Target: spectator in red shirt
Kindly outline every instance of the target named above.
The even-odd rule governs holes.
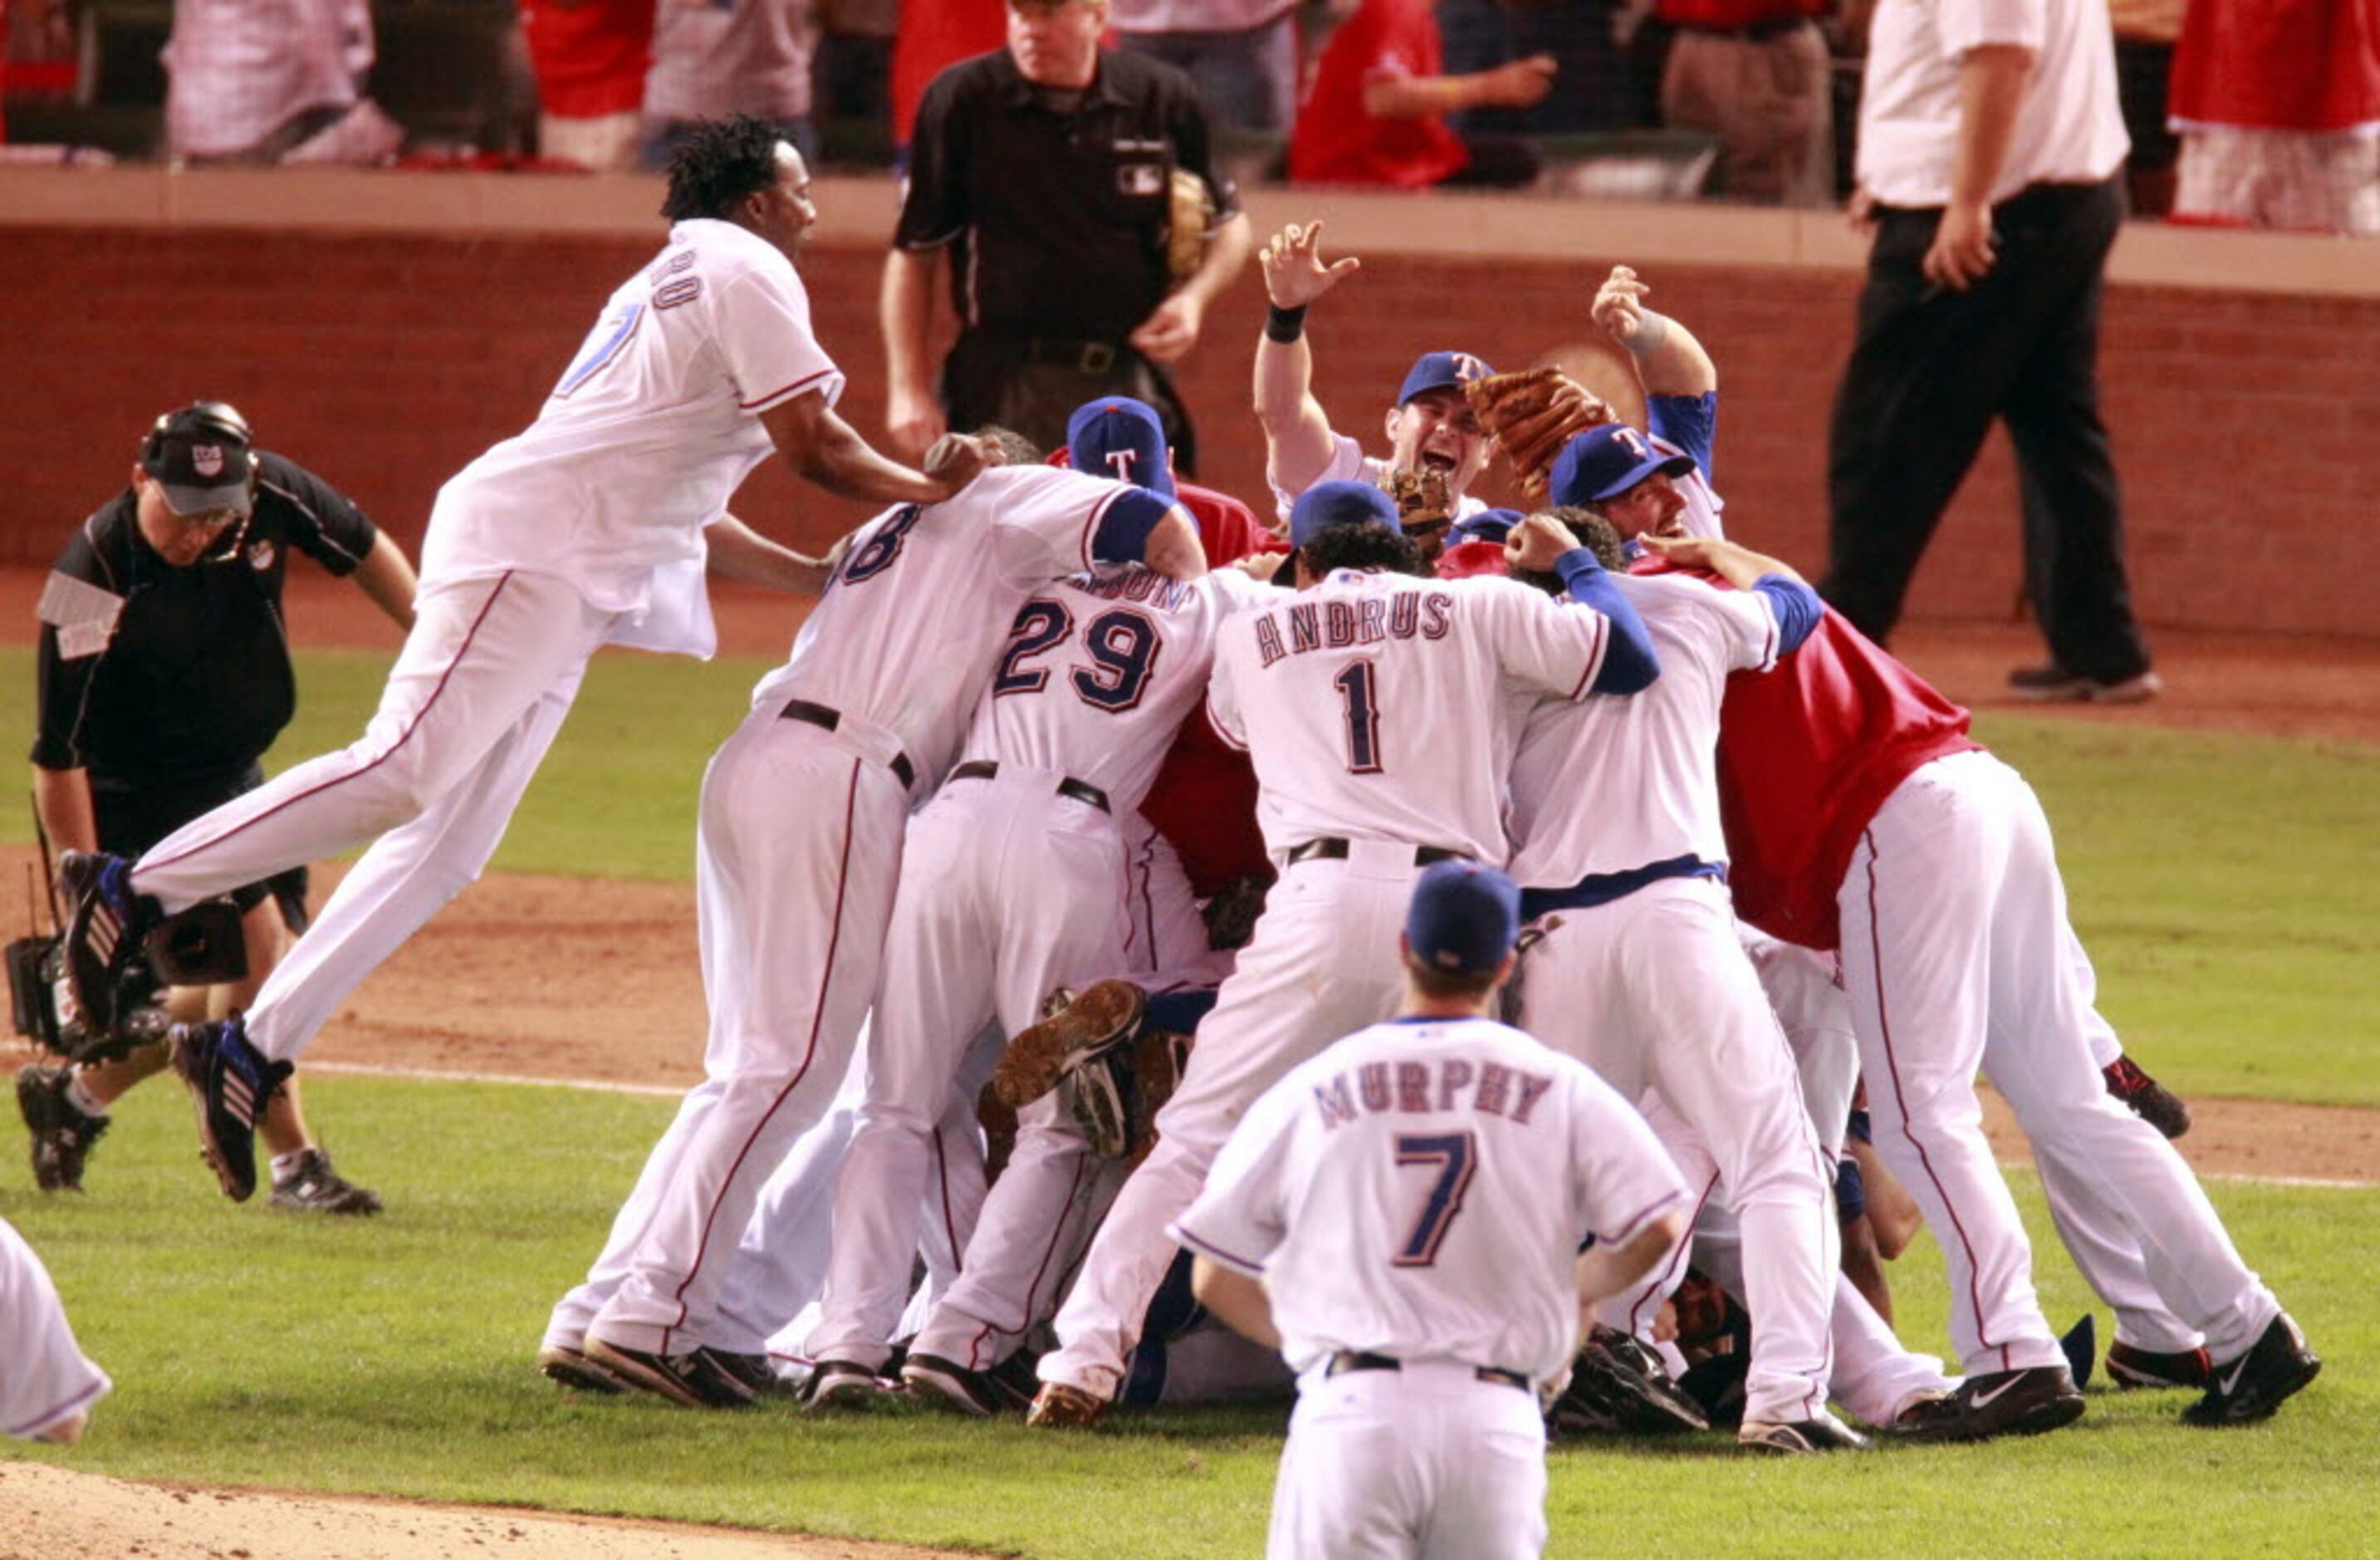
[[[2380,233],[2380,13],[2366,0],[2192,0],[2173,58],[2168,112],[2183,140],[2172,217],[2178,221],[2369,236]]]
[[[539,152],[542,156],[597,171],[625,171],[636,167],[642,129],[641,115],[655,15],[651,0],[522,0],[524,31],[540,96]]]
[[[1449,183],[1517,188],[1535,180],[1540,162],[1533,147],[1517,139],[1481,136],[1467,141],[1446,122],[1449,114],[1483,106],[1532,107],[1549,94],[1556,67],[1551,55],[1536,55],[1470,75],[1446,76],[1433,0],[1366,0],[1326,45],[1293,134],[1289,168],[1293,182],[1424,189]]]

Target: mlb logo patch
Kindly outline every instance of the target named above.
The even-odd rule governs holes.
[[[193,445],[192,449],[192,462],[195,472],[201,477],[211,478],[220,475],[225,468],[225,452],[221,446],[207,445]]]
[[[1117,172],[1120,191],[1127,197],[1150,197],[1160,193],[1167,188],[1167,174],[1162,165],[1152,163],[1133,163],[1120,165]]]
[[[259,572],[268,571],[273,566],[276,555],[276,550],[270,541],[261,540],[250,544],[247,551],[248,558],[252,568]]]

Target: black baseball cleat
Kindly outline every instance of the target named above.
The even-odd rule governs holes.
[[[382,1212],[382,1201],[375,1192],[350,1182],[334,1170],[326,1151],[317,1146],[302,1150],[297,1162],[286,1173],[274,1172],[269,1205],[277,1208],[337,1215],[369,1216]]]
[[[748,1390],[756,1399],[773,1397],[794,1398],[801,1395],[801,1384],[779,1373],[771,1356],[764,1353],[738,1353],[706,1346],[702,1352]]]
[[[194,1099],[204,1158],[214,1171],[225,1195],[237,1202],[249,1200],[256,1188],[255,1124],[270,1099],[294,1070],[292,1064],[267,1059],[248,1042],[241,1018],[176,1026],[174,1065]]]
[[[69,1066],[35,1064],[20,1068],[16,1080],[18,1102],[30,1135],[31,1162],[36,1184],[43,1191],[80,1191],[84,1163],[91,1150],[111,1123],[109,1115],[86,1114],[75,1105],[67,1093],[73,1072]]]
[[[2287,1314],[2278,1315],[2249,1350],[2234,1361],[2214,1366],[2204,1396],[2181,1412],[2182,1423],[2199,1427],[2223,1427],[2254,1422],[2273,1416],[2282,1402],[2310,1383],[2319,1373],[2322,1360],[2307,1347],[2302,1333]]]
[[[2204,1348],[2167,1353],[2138,1348],[2119,1340],[2107,1351],[2106,1363],[2108,1375],[2122,1390],[2205,1389],[2213,1377],[2210,1359]]]
[[[2087,1388],[2092,1378],[2096,1349],[2095,1339],[2095,1322],[2092,1313],[2085,1312],[2070,1329],[2058,1339],[2059,1347],[2067,1360],[2071,1382],[2077,1390]]]
[[[1970,1376],[1949,1396],[1922,1400],[1903,1411],[1891,1429],[1896,1439],[1917,1443],[1955,1443],[1980,1441],[2003,1435],[2041,1433],[2069,1425],[2083,1414],[2086,1402],[2064,1366],[2045,1366]]]
[[[1786,1455],[1811,1455],[1838,1451],[1867,1449],[1870,1441],[1830,1415],[1823,1412],[1813,1419],[1786,1422],[1745,1420],[1739,1429],[1738,1444],[1749,1449]]]
[[[536,1360],[540,1374],[565,1388],[604,1395],[620,1395],[630,1390],[625,1383],[606,1367],[589,1359],[583,1350],[562,1345],[548,1345],[541,1348]]]
[[[1030,1407],[1034,1394],[990,1371],[978,1371],[935,1355],[912,1353],[902,1367],[901,1377],[918,1399],[975,1418],[1026,1414]]]
[[[129,860],[103,852],[62,852],[57,871],[59,885],[70,908],[62,953],[68,985],[83,1028],[94,1039],[113,1034],[128,1009],[126,978],[139,957],[143,938],[164,917],[158,902],[132,891]]]
[[[608,1371],[626,1386],[647,1392],[687,1408],[736,1408],[750,1407],[754,1400],[752,1392],[720,1362],[712,1351],[699,1347],[686,1353],[671,1355],[638,1350],[589,1337],[583,1350],[585,1359]]]
[[[2129,1055],[2121,1055],[2102,1070],[2107,1091],[2170,1140],[2187,1134],[2192,1122],[2187,1104],[2143,1070]]]
[[[822,1359],[816,1362],[805,1391],[803,1405],[805,1412],[822,1412],[839,1410],[862,1410],[874,1407],[886,1392],[875,1370],[853,1361],[841,1359]]]
[[[1572,1381],[1548,1415],[1558,1430],[1609,1430],[1632,1435],[1708,1430],[1709,1421],[1699,1407],[1676,1385],[1658,1354],[1630,1335],[1599,1324],[1593,1327],[1586,1344],[1573,1364]]]
[[[2083,701],[2125,704],[2145,702],[2162,691],[2162,678],[2150,669],[2129,677],[2108,680],[2085,677],[2052,664],[2017,669],[2009,675],[2009,688],[2018,698],[2037,701]]]

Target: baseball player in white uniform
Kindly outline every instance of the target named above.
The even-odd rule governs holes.
[[[827,1297],[808,1349],[819,1363],[810,1402],[846,1407],[871,1397],[908,1295],[930,1131],[969,1043],[988,1018],[1011,1034],[1037,1021],[1050,994],[1131,965],[1125,820],[1135,816],[1182,723],[1204,697],[1219,625],[1232,611],[1283,593],[1229,569],[1182,581],[1128,564],[1099,567],[1043,586],[1017,608],[995,672],[976,705],[962,761],[940,793],[909,822],[869,1040],[869,1092],[837,1188]],[[1087,1147],[1051,1096],[1025,1112],[1015,1150],[967,1250],[959,1287],[1021,1297],[1047,1249],[1049,1226],[1069,1202]],[[1161,423],[1143,404],[1113,397],[1084,410],[1128,421],[1161,451]]]
[[[307,762],[169,835],[133,864],[104,857],[70,858],[62,870],[77,906],[66,950],[76,997],[90,1022],[113,1025],[115,982],[149,921],[242,884],[379,837],[268,981],[245,1017],[188,1029],[176,1061],[198,1099],[205,1150],[228,1196],[243,1200],[254,1189],[254,1117],[307,1042],[362,978],[480,870],[571,703],[591,653],[606,642],[706,655],[716,643],[703,584],[705,568],[814,591],[825,569],[755,534],[725,512],[730,494],[773,446],[811,481],[841,494],[919,504],[943,499],[980,468],[980,450],[956,440],[929,478],[880,457],[831,409],[844,378],[810,331],[808,299],[791,262],[815,215],[801,157],[763,126],[742,118],[709,128],[674,162],[664,213],[676,220],[664,250],[617,290],[528,431],[486,452],[442,489],[424,543],[417,620],[364,737],[347,749]]]
[[[947,504],[896,506],[855,533],[825,595],[806,622],[789,661],[756,687],[752,713],[714,756],[704,780],[698,840],[698,900],[710,1026],[700,1119],[674,1126],[649,1163],[635,1196],[648,1210],[620,1285],[587,1329],[585,1354],[631,1383],[690,1406],[736,1406],[751,1395],[710,1352],[720,1297],[763,1182],[801,1132],[820,1119],[842,1080],[862,1022],[875,996],[912,795],[938,784],[956,756],[978,694],[1000,658],[1000,638],[1029,590],[1098,561],[1148,559],[1160,579],[1196,578],[1204,559],[1188,517],[1148,491],[1045,466],[989,471]],[[948,1073],[935,1079],[925,1120],[939,1113]],[[912,1222],[899,1254],[904,1274],[918,1232]]]
[[[1577,1345],[1581,1309],[1651,1267],[1682,1236],[1684,1186],[1652,1134],[1622,1098],[1586,1067],[1486,1017],[1512,965],[1520,895],[1500,871],[1446,861],[1418,877],[1401,945],[1408,988],[1397,1018],[1354,1033],[1291,1071],[1253,1103],[1220,1151],[1204,1190],[1167,1232],[1196,1254],[1193,1284],[1201,1300],[1250,1337],[1277,1346],[1298,1373],[1301,1392],[1277,1481],[1267,1554],[1283,1560],[1330,1556],[1537,1556],[1546,1543],[1544,1429],[1537,1395],[1562,1378]]]
[[[1863,1444],[1826,1409],[1831,1365],[1829,1319],[1840,1258],[1830,1169],[1803,1102],[1792,1054],[1735,933],[1713,764],[1720,703],[1730,674],[1765,672],[1816,622],[1817,598],[1786,566],[1721,543],[1706,550],[1742,576],[1743,590],[1722,591],[1688,578],[1618,579],[1651,634],[1664,676],[1638,699],[1538,705],[1524,728],[1512,772],[1513,874],[1543,934],[1530,954],[1522,1025],[1589,1066],[1633,1102],[1650,1088],[1674,1111],[1670,1151],[1696,1186],[1715,1169],[1744,1234],[1744,1276],[1754,1328],[1742,1443],[1775,1451],[1820,1451]],[[1658,472],[1683,475],[1692,459],[1658,455],[1633,427],[1609,422],[1574,437],[1557,466],[1600,498]],[[1514,530],[1521,567],[1540,570],[1579,541],[1554,517],[1538,515]],[[1607,1307],[1597,1320],[1648,1340],[1658,1286]]]
[[[80,1437],[93,1406],[112,1389],[112,1381],[78,1346],[54,1283],[40,1258],[11,1225],[0,1218],[0,1343],[6,1350],[6,1369],[0,1369],[0,1434],[34,1441],[70,1443]]]
[[[1142,1318],[1173,1253],[1163,1225],[1192,1200],[1217,1148],[1254,1096],[1334,1036],[1387,1016],[1400,998],[1402,976],[1390,954],[1416,870],[1450,857],[1499,864],[1507,851],[1503,815],[1515,701],[1633,692],[1659,675],[1638,622],[1583,548],[1560,560],[1574,596],[1596,607],[1564,606],[1510,580],[1412,579],[1419,552],[1398,530],[1388,495],[1362,482],[1327,482],[1302,494],[1292,513],[1298,594],[1280,604],[1242,613],[1224,625],[1208,697],[1208,715],[1223,738],[1250,751],[1260,787],[1259,820],[1268,850],[1281,871],[1255,933],[1203,1025],[1182,1085],[1158,1117],[1159,1143],[1120,1195],[1056,1323],[1062,1347],[1041,1359],[1034,1422],[1062,1426],[1093,1421],[1112,1395]]]

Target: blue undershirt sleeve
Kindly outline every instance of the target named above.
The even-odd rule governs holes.
[[[1653,684],[1661,669],[1642,617],[1588,549],[1582,547],[1566,552],[1556,562],[1556,572],[1562,579],[1570,600],[1601,613],[1611,624],[1611,640],[1589,691],[1619,695],[1633,694]]]
[[[1765,574],[1754,583],[1753,591],[1767,597],[1779,627],[1779,655],[1788,654],[1798,649],[1815,629],[1824,608],[1814,589],[1800,581],[1778,573]]]
[[[1713,481],[1717,405],[1716,390],[1694,396],[1648,396],[1645,409],[1649,433],[1670,443],[1695,460],[1706,482]]]
[[[1147,489],[1132,488],[1114,496],[1102,514],[1091,542],[1091,555],[1099,562],[1128,563],[1144,561],[1147,542],[1151,532],[1174,506],[1169,500]]]

